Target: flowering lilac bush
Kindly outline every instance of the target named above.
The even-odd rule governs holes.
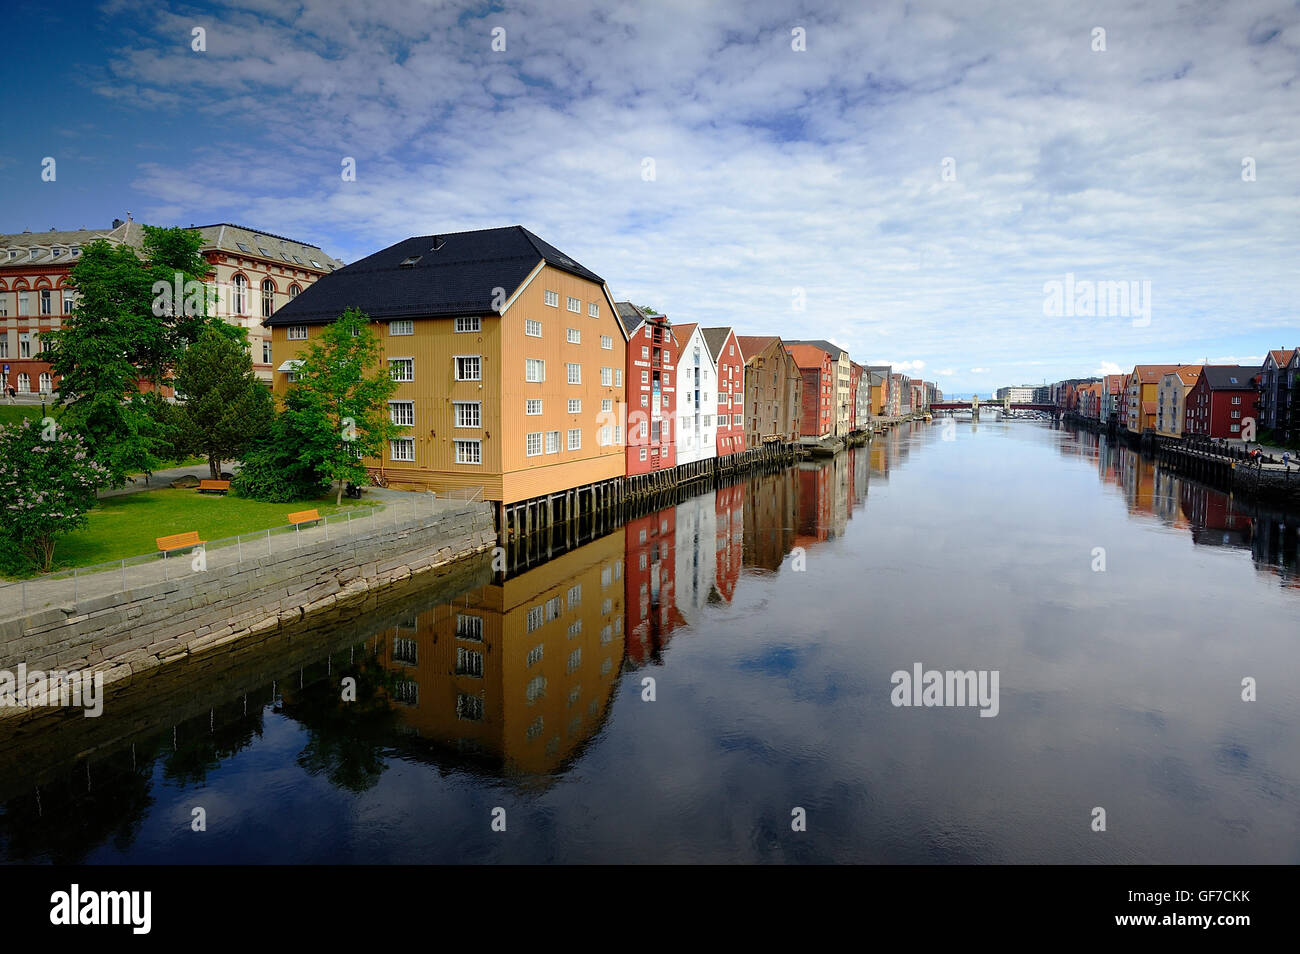
[[[75,530],[86,523],[86,513],[96,503],[96,491],[110,480],[107,468],[89,458],[85,443],[76,435],[59,427],[49,418],[43,427],[25,418],[20,423],[0,428],[0,545],[7,553],[1,563],[12,565],[19,560],[31,562],[44,573],[51,568],[57,535]]]

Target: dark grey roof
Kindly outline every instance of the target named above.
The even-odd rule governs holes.
[[[1229,390],[1246,389],[1251,390],[1255,388],[1260,371],[1260,367],[1250,366],[1219,366],[1207,365],[1202,368],[1202,378],[1206,380],[1207,386],[1213,390]]]
[[[715,361],[720,359],[721,351],[733,329],[729,327],[723,327],[701,328],[701,334]]]
[[[411,237],[324,276],[262,322],[266,325],[328,323],[353,306],[375,319],[484,315],[493,313],[494,288],[504,288],[506,297],[515,292],[540,261],[603,286],[604,280],[521,226]]]
[[[819,348],[831,355],[834,360],[838,361],[844,350],[823,339],[807,339],[799,340],[787,339],[786,344],[800,344],[811,345]]]

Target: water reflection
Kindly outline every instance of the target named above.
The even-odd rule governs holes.
[[[422,818],[435,802],[448,812],[478,810],[482,791],[522,812],[535,805],[581,829],[598,809],[561,783],[593,788],[596,803],[626,796],[622,783],[670,791],[704,816],[667,839],[687,857],[732,858],[777,851],[783,823],[763,815],[765,802],[821,805],[821,825],[836,821],[846,835],[809,840],[790,857],[896,860],[995,860],[1027,857],[1022,845],[976,816],[961,819],[957,836],[937,823],[910,752],[958,746],[942,764],[977,784],[981,765],[1027,764],[1012,719],[1051,716],[1053,666],[1069,667],[1078,641],[1055,642],[1048,622],[1089,608],[1063,568],[1055,588],[1012,589],[999,552],[979,552],[994,570],[988,578],[953,576],[945,585],[995,593],[987,614],[1005,613],[1000,628],[981,623],[980,604],[934,599],[931,575],[984,542],[966,532],[1009,504],[981,483],[985,458],[972,456],[956,471],[941,453],[973,453],[981,440],[1022,441],[1032,461],[1049,439],[1085,482],[1122,501],[1129,520],[1243,561],[1287,587],[1297,587],[1297,521],[1233,501],[1100,436],[1017,424],[964,429],[957,444],[940,443],[931,428],[899,429],[849,453],[646,504],[616,529],[586,543],[552,539],[506,578],[494,578],[485,561],[402,589],[239,654],[199,659],[114,687],[98,721],[49,712],[0,725],[0,858],[13,861],[203,860],[408,859],[415,845],[443,860],[473,860],[495,849],[465,834],[450,842]],[[971,644],[1021,630],[1030,634],[1015,658],[1048,667],[1043,688],[1013,690],[991,735],[937,728],[924,714],[901,723],[871,680],[900,662]],[[246,836],[196,845],[187,837],[189,807],[197,800],[223,805]],[[539,857],[608,858],[624,835],[653,861],[655,840],[608,819],[605,847],[543,852]],[[1206,787],[1194,767],[1158,748],[1147,754],[1163,767],[1152,791],[1186,774],[1184,789]],[[889,589],[870,594],[872,618],[850,617],[866,565]],[[1147,718],[1166,747],[1166,726],[1177,717],[1155,706],[1121,707],[1119,719]],[[756,815],[745,832],[716,826],[717,805],[728,798],[736,811]],[[675,696],[671,706],[641,705],[642,679],[653,674]],[[794,549],[831,555],[815,574],[789,576]],[[633,808],[646,826],[676,825],[651,794]],[[871,801],[899,820],[879,831],[847,807]],[[341,852],[360,813],[372,818],[368,848]],[[1028,793],[1031,824],[1047,831],[1062,800],[1044,808]],[[730,786],[706,778],[720,760],[741,766]],[[1042,728],[1058,750],[1072,738],[1053,721]],[[1075,666],[1061,680],[1067,695],[1090,669]],[[1040,538],[1005,536],[1012,555]],[[912,529],[920,505],[929,509],[923,535]],[[1003,451],[986,456],[997,480]],[[1113,746],[1114,728],[1106,723],[1096,734]],[[1044,475],[1069,480],[1058,460]],[[924,495],[905,471],[915,462]],[[840,723],[870,730],[841,736]],[[961,486],[974,492],[949,504]]]

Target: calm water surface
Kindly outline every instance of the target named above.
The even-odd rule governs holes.
[[[1293,863],[1300,861],[1300,592],[1295,521],[1245,508],[1094,436],[1029,422],[961,422],[948,442],[939,422],[898,430],[857,451],[687,498],[499,581],[479,562],[397,593],[353,618],[326,620],[267,646],[175,667],[114,690],[99,720],[53,713],[19,728],[0,726],[0,856],[9,861],[257,862],[706,861]],[[981,719],[976,708],[899,708],[890,703],[892,672],[924,667],[999,671],[999,715]],[[340,679],[357,679],[358,701],[340,701]],[[1258,680],[1258,702],[1241,701],[1244,677]],[[1106,809],[1107,831],[1091,831],[1093,807]],[[807,832],[791,831],[793,808],[806,810]],[[191,831],[193,808],[206,811],[207,831]],[[506,832],[491,830],[493,809],[505,809]]]

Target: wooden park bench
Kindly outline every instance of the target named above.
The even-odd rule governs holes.
[[[226,480],[217,480],[205,479],[199,481],[198,490],[200,493],[213,492],[224,494],[228,492],[230,488],[230,481]]]
[[[199,539],[197,531],[190,531],[184,533],[156,538],[157,548],[165,554],[171,551],[201,545],[207,542]]]
[[[320,520],[321,518],[316,508],[312,509],[288,514],[288,519],[290,523],[296,526],[302,524]]]

